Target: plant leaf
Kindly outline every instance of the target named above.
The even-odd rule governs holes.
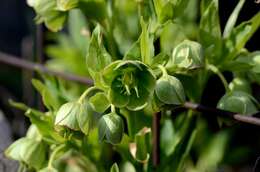
[[[225,38],[229,37],[230,34],[235,25],[239,14],[245,2],[245,0],[239,0],[238,4],[237,5],[230,16],[227,22],[223,33],[223,37]]]
[[[118,163],[114,163],[111,167],[110,172],[119,172],[119,168],[117,164]]]

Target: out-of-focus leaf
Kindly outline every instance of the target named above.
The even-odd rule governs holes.
[[[78,5],[81,10],[87,18],[96,20],[100,22],[104,22],[102,21],[107,17],[108,13],[107,8],[106,4],[107,5],[105,0],[80,0]]]
[[[44,105],[49,109],[52,110],[57,110],[59,106],[59,103],[55,96],[50,92],[49,88],[48,88],[40,81],[36,79],[32,79],[32,83],[33,85],[37,90],[37,91],[41,93]]]
[[[173,124],[171,120],[165,120],[161,129],[161,139],[160,137],[161,142],[160,147],[164,154],[168,156],[173,152],[175,144],[174,145],[176,135],[175,134],[174,128]]]
[[[111,167],[110,172],[119,172],[119,168],[117,164],[118,163],[114,163]]]
[[[225,150],[229,137],[228,133],[225,131],[223,131],[216,134],[216,136],[212,138],[209,144],[204,148],[202,153],[197,163],[195,172],[208,171],[214,171],[218,168],[217,167],[223,158],[225,154]]]
[[[75,10],[71,10],[69,13],[68,23],[69,35],[70,35],[73,42],[84,54],[85,57],[86,51],[86,47],[88,47],[89,39],[90,39],[88,33],[89,32],[88,29],[86,19],[85,17],[80,10],[76,9]]]

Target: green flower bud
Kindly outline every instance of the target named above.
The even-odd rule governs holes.
[[[234,91],[227,93],[222,97],[218,103],[217,107],[221,109],[237,113],[244,114],[253,114],[257,112],[258,110],[256,106],[257,101],[250,95],[244,92],[240,91]]]
[[[161,102],[159,106],[163,105],[161,104],[172,105],[180,105],[184,103],[185,101],[185,96],[184,89],[181,82],[175,77],[166,74],[162,74],[164,75],[158,80],[157,79],[155,90],[155,99],[160,102]]]
[[[174,70],[177,68],[187,70],[189,70],[203,67],[204,65],[204,57],[202,47],[199,43],[192,41],[188,40],[184,40],[183,42],[176,46],[176,47],[173,51],[172,56],[169,60],[167,64],[166,63],[166,68],[170,70]]]
[[[136,111],[141,109],[145,107],[149,98],[154,91],[155,83],[155,77],[150,69],[144,64],[138,61],[125,60],[127,61],[117,61],[111,64],[103,70],[103,76],[105,84],[109,87],[109,98],[113,105],[120,108],[125,107],[130,110]]]
[[[235,77],[229,85],[229,89],[232,91],[242,91],[250,94],[251,92],[251,88],[250,84],[247,80],[243,78],[237,77],[236,79]]]
[[[5,152],[5,154],[8,158],[19,161],[37,170],[38,170],[42,168],[46,160],[46,151],[45,153],[46,148],[44,143],[40,141],[35,140],[31,138],[22,138],[12,143]]]
[[[55,121],[56,129],[61,133],[65,134],[69,131],[75,134],[80,134],[75,132],[81,132],[85,134],[85,135],[89,135],[88,134],[93,125],[93,117],[95,113],[92,107],[86,100],[84,100],[80,102],[70,102],[63,105],[61,107],[57,113]]]
[[[112,144],[117,144],[121,142],[123,135],[124,131],[124,127],[122,118],[118,115],[116,113],[112,112],[112,113],[104,115],[103,115],[99,121],[98,125],[99,133],[99,139],[100,141],[104,140]]]
[[[58,126],[64,127],[75,131],[79,131],[80,129],[76,116],[76,115],[80,113],[80,103],[76,102],[69,102],[61,106],[57,113],[55,120],[55,125]]]

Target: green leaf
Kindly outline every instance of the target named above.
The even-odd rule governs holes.
[[[164,75],[166,76],[163,76],[156,82],[155,93],[159,100],[164,103],[167,104],[176,105],[180,105],[184,103],[185,101],[185,95],[184,90],[182,84],[178,79],[174,77],[169,75]]]
[[[158,19],[160,23],[164,23],[168,21],[168,20],[172,20],[173,19],[174,11],[174,7],[172,2],[170,1],[164,2],[166,1],[160,0],[153,0],[157,16]]]
[[[106,1],[104,0],[80,0],[78,5],[80,9],[84,14],[86,17],[92,20],[96,20],[100,22],[100,23],[104,22],[102,21],[107,18],[108,14]]]
[[[61,11],[67,11],[77,7],[78,5],[79,0],[57,0],[57,9]]]
[[[140,43],[140,39],[139,39],[135,42],[134,43],[126,53],[123,59],[126,60],[137,60],[141,61],[141,54]]]
[[[98,123],[99,135],[99,139],[100,141],[104,140],[112,144],[118,144],[121,142],[123,135],[124,131],[124,127],[122,118],[118,115],[115,113],[112,113],[102,116]]]
[[[187,8],[189,0],[172,0],[173,5],[174,17],[181,17],[184,13]]]
[[[51,110],[57,110],[59,106],[59,103],[55,96],[54,96],[47,86],[46,86],[40,81],[36,79],[32,79],[32,83],[33,85],[42,96],[43,102],[46,107]]]
[[[169,58],[169,57],[166,53],[162,52],[158,54],[152,58],[151,67],[154,68],[158,66],[159,65],[164,65],[168,62]]]
[[[219,19],[218,8],[218,0],[213,0],[205,4],[207,4],[207,5],[204,10],[200,21],[199,32],[199,41],[202,45],[204,49],[209,48],[211,49],[209,51],[205,51],[205,56],[209,58],[210,61],[214,62],[220,58],[221,48],[222,44],[221,39],[221,31]]]
[[[105,112],[105,111],[110,105],[110,103],[105,93],[101,92],[99,93],[98,93],[91,97],[89,100],[90,105],[93,107],[94,111],[101,113]]]
[[[223,37],[225,38],[229,37],[229,36],[235,25],[239,14],[245,2],[245,0],[239,0],[238,4],[237,5],[230,16],[227,22],[223,33]]]
[[[149,26],[141,17],[141,22],[142,32],[140,36],[140,42],[141,56],[142,62],[148,65],[152,64],[151,63],[151,59],[154,55],[154,49],[153,42],[153,38],[150,37],[149,32]]]
[[[168,120],[165,120],[161,129],[161,136],[160,140],[161,142],[160,147],[164,154],[168,156],[174,151],[176,138],[177,136],[175,134],[174,128],[173,124],[171,120],[167,119]]]
[[[199,159],[196,166],[196,171],[216,171],[218,167],[219,163],[220,164],[224,157],[226,152],[226,148],[228,143],[229,137],[228,132],[224,131],[220,132],[215,134],[215,137],[212,137],[212,138],[208,144],[209,145],[205,145],[203,151],[199,157]]]
[[[52,121],[52,117],[41,112],[31,108],[21,103],[10,101],[10,104],[15,107],[24,111],[26,111],[25,115],[30,119],[31,123],[35,125],[39,131],[43,138],[45,140],[52,143],[60,143],[64,141],[64,139],[59,135],[55,131],[53,127]]]
[[[107,52],[105,48],[102,44],[101,28],[100,25],[97,25],[92,34],[92,36],[89,44],[88,51],[86,58],[86,60],[87,66],[89,71],[93,78],[93,73],[99,72],[103,69],[109,64],[111,63],[111,58],[109,54]]]
[[[257,102],[253,97],[246,93],[241,91],[231,91],[233,92],[226,93],[219,101],[217,107],[221,109],[225,110],[242,114],[253,114],[257,112],[258,110],[256,106]]]
[[[257,13],[257,14],[248,21],[242,23],[233,29],[231,33],[230,32],[230,36],[225,39],[225,49],[224,56],[226,60],[232,59],[236,57],[236,56],[241,50],[245,45],[247,42],[260,26],[260,12]]]
[[[69,11],[68,27],[69,33],[75,45],[84,53],[84,57],[85,57],[86,51],[86,47],[88,47],[88,44],[90,40],[90,36],[85,35],[82,33],[87,32],[88,32],[87,22],[85,17],[81,11],[77,9],[76,9]]]
[[[111,167],[110,172],[119,172],[119,168],[117,164],[118,163],[114,163]]]

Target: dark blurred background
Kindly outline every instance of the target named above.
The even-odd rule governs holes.
[[[37,28],[34,23],[34,13],[32,9],[27,6],[25,0],[1,0],[0,5],[0,52],[2,52],[17,56],[32,61],[39,61],[36,57],[35,47]],[[37,106],[39,99],[30,84],[30,78],[33,74],[21,70],[5,64],[0,64],[0,110],[4,113],[8,123],[11,127],[11,138],[18,138],[25,134],[28,123],[21,112],[9,106],[8,99],[13,99],[17,101],[22,101],[31,106]],[[257,157],[260,156],[259,127],[250,126],[246,125],[242,125],[232,140],[232,144],[251,147],[251,156],[241,160],[241,166],[253,166]],[[212,77],[209,81],[208,86],[203,95],[202,103],[206,105],[214,107],[219,99],[224,94],[224,89],[217,77]],[[220,14],[220,18],[222,29],[223,29],[228,17],[235,7],[238,1],[236,0],[219,0]],[[238,18],[238,23],[249,19],[260,10],[260,5],[255,3],[254,0],[247,0]],[[250,51],[259,50],[260,48],[260,31],[258,30],[246,46]],[[254,96],[258,99],[260,99],[260,95],[259,86],[253,85]],[[212,130],[218,130],[217,124],[213,120],[209,119],[208,120],[211,126]],[[224,73],[228,80],[233,79],[230,73]],[[2,139],[0,135],[0,140]]]

